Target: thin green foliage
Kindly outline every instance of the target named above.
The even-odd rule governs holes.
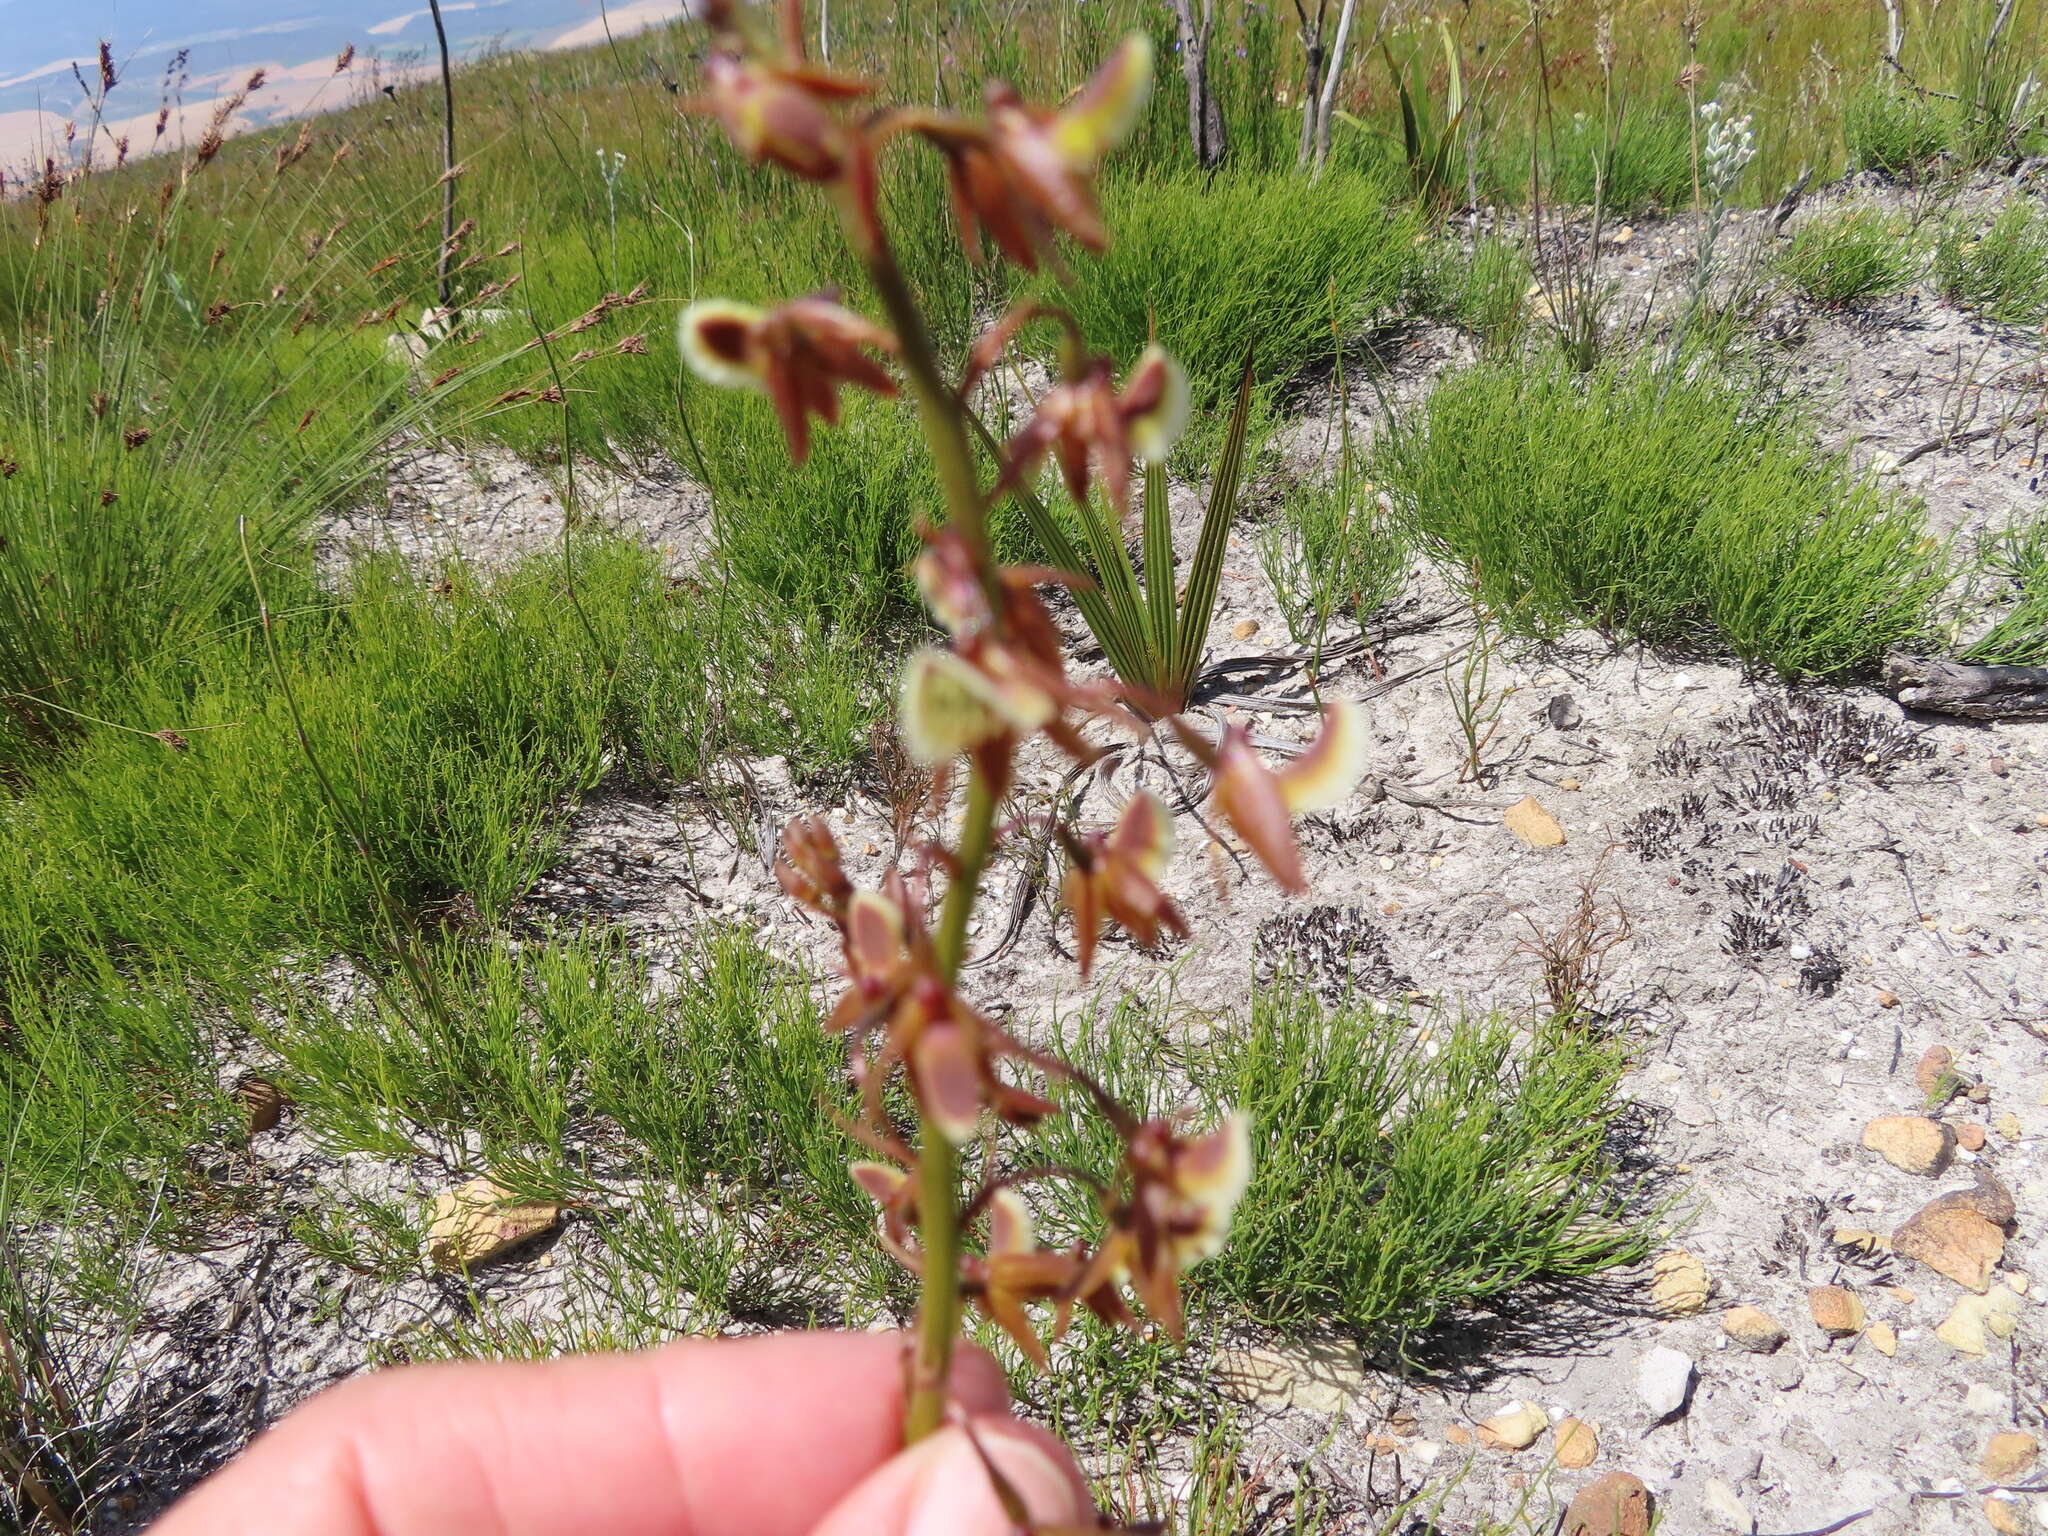
[[[0,1526],[30,1536],[66,1536],[92,1529],[111,1478],[116,1433],[115,1412],[141,1312],[139,1298],[151,1275],[141,1254],[112,1245],[87,1226],[19,1221],[4,1168],[0,1166]]]
[[[1953,103],[1910,89],[1889,71],[1876,71],[1849,93],[1842,116],[1850,169],[1870,169],[1899,180],[1917,180],[1927,175],[1958,137],[1962,116]]]
[[[2048,519],[2008,530],[1990,544],[1982,559],[1982,569],[2007,603],[1995,623],[1963,652],[1963,659],[1974,663],[2048,666]]]
[[[1518,242],[1491,234],[1480,236],[1468,253],[1449,241],[1440,243],[1427,267],[1418,296],[1420,310],[1464,329],[1477,343],[1482,356],[1495,360],[1515,353],[1529,334],[1530,314],[1526,296],[1535,276],[1526,249]]]
[[[1393,312],[1416,280],[1421,222],[1413,211],[1393,205],[1378,180],[1334,170],[1313,184],[1298,176],[1234,174],[1118,182],[1107,189],[1106,214],[1118,240],[1058,297],[1093,343],[1117,357],[1133,357],[1154,337],[1188,368],[1198,410],[1215,408],[1235,385],[1248,335],[1259,337],[1259,382],[1274,384],[1328,357],[1334,344],[1327,318],[1333,290],[1345,316],[1345,333]]]
[[[1586,1277],[1642,1259],[1655,1243],[1656,1203],[1615,1163],[1612,1146],[1625,1106],[1618,1085],[1628,1062],[1622,1047],[1563,1020],[1525,1034],[1503,1019],[1413,1019],[1357,1001],[1331,1008],[1284,982],[1256,993],[1244,1017],[1210,1021],[1199,1041],[1174,1054],[1199,1114],[1238,1105],[1253,1125],[1256,1173],[1227,1249],[1193,1275],[1201,1305],[1281,1328],[1337,1325],[1374,1350],[1410,1359],[1426,1351],[1426,1335],[1450,1315],[1534,1282]],[[1113,1093],[1132,1091],[1156,1114],[1187,1106],[1142,1091],[1160,1053],[1158,1027],[1135,1001],[1081,1017],[1068,1044]],[[1055,1139],[1046,1150],[1053,1160],[1087,1166],[1095,1150]],[[1047,1215],[1050,1221],[1085,1221],[1078,1204]]]
[[[1800,225],[1787,248],[1776,259],[1777,272],[1809,301],[1831,308],[1848,308],[1897,293],[1912,282],[1921,265],[1921,255],[1911,227],[1905,218],[1867,206],[1817,214]]]
[[[2002,323],[2035,326],[2048,319],[2048,214],[2024,198],[2007,200],[1987,228],[1962,216],[1952,217],[1939,228],[1934,251],[1934,282],[1944,297]]]
[[[1684,99],[1636,101],[1614,98],[1605,103],[1599,115],[1581,111],[1559,126],[1544,194],[1548,201],[1589,207],[1598,202],[1606,212],[1626,216],[1682,206],[1690,199],[1692,188],[1691,127]]]
[[[1439,558],[1470,576],[1489,611],[1510,630],[1547,635],[1577,623],[1652,642],[1716,645],[1787,675],[1849,672],[1925,635],[1948,572],[1944,554],[1930,543],[1918,507],[1855,472],[1841,453],[1823,452],[1799,415],[1743,382],[1714,372],[1659,369],[1644,361],[1607,363],[1582,376],[1542,359],[1476,366],[1445,376],[1421,408],[1397,419],[1375,444],[1370,471],[1392,493],[1401,523]]]
[[[1448,77],[1441,112],[1431,113],[1424,81],[1411,82],[1411,71],[1396,60],[1388,40],[1381,38],[1380,50],[1398,97],[1402,152],[1411,194],[1432,216],[1441,217],[1452,204],[1460,188],[1460,152],[1463,146],[1467,107],[1462,66],[1449,23],[1439,17],[1437,24]],[[1363,121],[1348,113],[1339,115],[1351,126],[1364,128]]]
[[[1261,533],[1260,558],[1294,645],[1320,649],[1334,620],[1340,617],[1362,624],[1399,595],[1407,575],[1408,545],[1382,513],[1376,492],[1346,459],[1330,481],[1304,481],[1289,488],[1273,521]]]

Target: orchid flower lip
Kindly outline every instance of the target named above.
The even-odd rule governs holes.
[[[741,338],[757,329],[766,316],[758,307],[724,299],[707,299],[694,302],[685,309],[678,322],[679,349],[691,369],[708,382],[724,387],[762,389],[766,383],[758,367],[747,362],[743,349],[740,356],[729,355],[715,343],[722,331],[739,331]]]
[[[1148,462],[1162,462],[1186,428],[1192,409],[1191,392],[1185,369],[1163,349],[1154,345],[1148,347],[1133,370],[1133,377],[1143,368],[1156,368],[1164,372],[1159,401],[1148,411],[1129,422],[1130,445],[1137,457]]]

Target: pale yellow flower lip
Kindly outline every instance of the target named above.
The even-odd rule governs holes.
[[[1056,115],[1051,131],[1055,148],[1072,170],[1091,173],[1107,153],[1124,142],[1135,127],[1148,101],[1153,81],[1154,51],[1150,37],[1143,33],[1128,34],[1069,105]]]
[[[899,722],[905,747],[915,761],[926,767],[937,766],[1005,733],[1035,731],[1057,712],[1052,699],[1023,681],[1002,683],[954,653],[929,647],[914,654],[904,671]]]
[[[1162,462],[1185,428],[1191,413],[1191,393],[1185,369],[1163,349],[1154,345],[1146,348],[1131,371],[1133,380],[1147,369],[1159,369],[1163,375],[1158,401],[1151,409],[1130,419],[1127,428],[1131,449],[1139,458],[1148,462]]]
[[[1175,1166],[1175,1191],[1201,1214],[1201,1227],[1182,1241],[1183,1268],[1215,1255],[1223,1247],[1234,1209],[1249,1187],[1254,1170],[1249,1119],[1241,1110],[1232,1110],[1214,1131],[1190,1144]]]
[[[687,306],[678,323],[678,345],[686,363],[704,380],[722,387],[764,389],[766,384],[765,374],[746,349],[745,338],[757,331],[766,315],[759,307],[722,299],[706,299]]]
[[[1366,774],[1371,744],[1363,708],[1349,699],[1335,698],[1326,709],[1323,728],[1315,743],[1278,774],[1288,811],[1294,815],[1331,810],[1344,803]]]

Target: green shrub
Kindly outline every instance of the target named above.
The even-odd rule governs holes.
[[[1472,334],[1485,356],[1510,354],[1527,334],[1529,320],[1527,293],[1534,276],[1527,253],[1519,243],[1494,235],[1481,236],[1469,253],[1448,242],[1438,245],[1424,273],[1420,303],[1422,311]]]
[[[1639,1187],[1616,1168],[1608,1145],[1627,1106],[1618,1088],[1627,1061],[1622,1048],[1587,1031],[1552,1022],[1525,1036],[1503,1019],[1467,1018],[1431,1024],[1434,1052],[1420,1045],[1412,1019],[1359,1002],[1332,1008],[1285,983],[1255,993],[1244,1015],[1222,1022],[1185,1059],[1198,1122],[1234,1105],[1246,1112],[1253,1130],[1256,1172],[1225,1251],[1193,1273],[1199,1302],[1282,1327],[1339,1325],[1375,1349],[1411,1355],[1420,1336],[1452,1314],[1535,1281],[1584,1276],[1646,1256],[1655,1224]],[[1160,1113],[1189,1106],[1159,1097],[1157,1027],[1134,1004],[1083,1019],[1072,1057],[1122,1097]],[[1093,1167],[1101,1152],[1061,1126],[1045,1149],[1052,1161]],[[1079,1197],[1061,1208],[1064,1219],[1085,1224],[1089,1213]]]
[[[1082,263],[1077,283],[1058,298],[1076,315],[1093,345],[1128,363],[1153,333],[1188,369],[1198,409],[1214,407],[1236,383],[1246,347],[1256,342],[1259,379],[1279,381],[1331,355],[1340,337],[1394,309],[1420,274],[1419,220],[1413,212],[1391,206],[1379,181],[1334,170],[1317,183],[1295,175],[1224,174],[1213,178],[1172,177],[1111,187],[1105,213],[1117,239],[1103,258]]]
[[[2006,602],[2005,610],[1987,631],[1964,652],[1963,659],[1974,663],[2048,666],[2048,517],[2008,531],[1988,544],[1980,564]]]
[[[1888,73],[1880,73],[1864,81],[1850,93],[1843,108],[1843,129],[1850,169],[1869,169],[1897,179],[1916,179],[1930,169],[1953,145],[1961,123],[1955,104],[1910,90]]]
[[[29,787],[0,832],[0,952],[25,975],[92,963],[95,954],[168,953],[234,967],[292,945],[378,948],[376,893],[380,882],[407,908],[461,892],[486,920],[500,913],[544,865],[563,802],[615,763],[645,776],[693,778],[724,751],[785,752],[798,775],[844,766],[858,756],[887,684],[871,644],[833,637],[745,597],[670,584],[654,555],[621,540],[579,545],[571,574],[558,555],[538,558],[485,585],[458,568],[444,593],[382,561],[359,569],[345,599],[279,616],[284,671],[310,740],[373,846],[377,868],[364,869],[305,763],[287,703],[250,634],[133,686],[118,711],[124,728],[96,728]],[[172,742],[149,731],[174,726]]]
[[[1341,473],[1331,481],[1304,481],[1289,488],[1273,521],[1262,531],[1261,561],[1294,644],[1314,647],[1323,639],[1332,620],[1340,616],[1362,623],[1399,595],[1405,579],[1409,552],[1407,542],[1382,514],[1375,491],[1357,475]]]
[[[1970,222],[1959,218],[1946,222],[1937,236],[1934,258],[1935,283],[1944,297],[2002,323],[2035,325],[2048,318],[2048,215],[2026,200],[2013,199],[2003,206],[1987,231],[1976,233]]]
[[[1919,509],[1853,473],[1844,455],[1819,451],[1802,420],[1737,379],[1656,369],[1643,361],[1609,364],[1581,377],[1544,360],[1476,366],[1444,377],[1424,405],[1396,422],[1376,444],[1367,471],[1391,491],[1401,521],[1442,559],[1476,582],[1483,602],[1514,628],[1545,635],[1579,623],[1655,642],[1710,642],[1785,673],[1831,674],[1868,665],[1889,648],[1922,635],[1945,577],[1944,560],[1929,549]]]
[[[1688,115],[1682,99],[1655,107],[1631,102],[1616,113],[1611,126],[1593,113],[1581,112],[1559,126],[1553,159],[1548,138],[1539,141],[1546,166],[1545,196],[1548,201],[1590,207],[1597,199],[1608,212],[1625,216],[1686,204],[1692,194],[1692,148]]]
[[[859,636],[916,624],[921,607],[909,570],[920,547],[914,524],[943,504],[913,411],[906,403],[849,396],[840,428],[814,433],[807,462],[793,465],[770,402],[758,394],[691,385],[683,401],[713,497],[718,557],[731,577],[784,613]]]
[[[1906,219],[1871,208],[1859,208],[1816,215],[1802,224],[1776,262],[1777,269],[1794,288],[1812,302],[1833,308],[1850,307],[1900,291],[1912,281],[1921,261]]]

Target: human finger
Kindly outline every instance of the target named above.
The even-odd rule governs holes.
[[[219,1536],[261,1529],[269,1536],[761,1536],[802,1536],[859,1481],[901,1449],[904,1338],[898,1334],[787,1333],[742,1340],[691,1340],[644,1353],[584,1356],[532,1363],[478,1363],[404,1368],[363,1377],[322,1394],[290,1415],[170,1512],[156,1528],[157,1536]],[[984,1353],[963,1347],[956,1356],[953,1396],[969,1412],[999,1411],[1008,1400],[1000,1372]]]
[[[1087,1487],[1066,1447],[1044,1430],[999,1413],[975,1415],[970,1428],[956,1425],[941,1430],[890,1460],[851,1491],[818,1526],[812,1536],[1010,1536],[1018,1529],[996,1488],[991,1467],[1023,1504],[1034,1526],[1077,1525],[1092,1519],[1093,1506]]]

